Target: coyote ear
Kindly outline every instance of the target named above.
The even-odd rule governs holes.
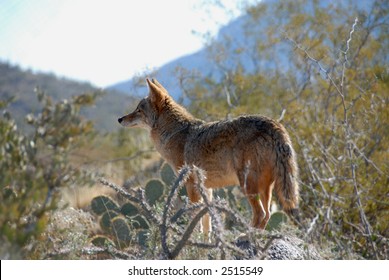
[[[160,88],[158,89],[164,92],[164,93],[168,95],[168,91],[154,78],[153,79],[149,80],[151,79],[146,79],[147,83],[148,83],[149,87],[153,87]]]
[[[146,78],[146,81],[149,87],[150,91],[153,91],[151,90],[156,89],[156,87],[152,81],[150,79]]]
[[[166,97],[166,95],[165,91],[162,86],[162,89],[158,86],[159,82],[155,83],[155,81],[153,78],[150,82],[150,79],[146,79],[147,82],[149,87],[149,96],[151,100],[153,103],[158,105],[162,104],[162,103]]]
[[[153,77],[152,81],[154,84],[166,93],[168,93],[166,89],[155,79]]]

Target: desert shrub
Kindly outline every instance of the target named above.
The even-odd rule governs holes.
[[[42,234],[46,229],[50,219],[50,213],[58,207],[59,195],[59,189],[72,184],[84,184],[88,179],[86,172],[75,168],[69,163],[69,153],[84,139],[93,132],[93,124],[79,116],[80,107],[92,104],[97,93],[85,94],[74,97],[70,100],[65,100],[55,103],[42,90],[36,89],[37,96],[42,105],[41,110],[35,114],[31,113],[26,116],[26,120],[31,128],[30,132],[19,130],[11,115],[7,112],[6,105],[13,100],[1,101],[1,107],[4,111],[0,121],[0,171],[1,175],[0,180],[1,197],[0,214],[0,238],[2,246],[7,247],[2,253],[1,258],[40,258],[42,252],[36,250],[38,242],[44,242]]]

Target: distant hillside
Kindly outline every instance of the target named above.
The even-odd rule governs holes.
[[[198,52],[178,58],[162,66],[153,73],[145,73],[160,80],[176,100],[184,99],[181,82],[186,79],[203,77],[218,78],[223,77],[231,69],[235,69],[240,65],[248,73],[263,73],[270,75],[277,71],[288,71],[291,66],[290,61],[294,54],[293,45],[285,42],[282,32],[283,26],[275,22],[276,9],[284,9],[288,5],[293,6],[293,1],[263,0],[257,5],[268,12],[259,18],[249,9],[242,15],[220,29],[218,34],[208,45]],[[330,12],[330,6],[346,7],[350,13],[357,15],[369,13],[374,1],[353,1],[349,0],[339,1],[324,0],[319,3],[323,10]],[[145,95],[147,91],[144,80],[134,77],[113,85],[107,88],[120,91],[130,95],[140,97]],[[285,20],[297,14],[304,12],[313,17],[318,11],[313,8],[315,1],[306,1],[305,11],[291,9],[285,15]],[[272,32],[274,41],[269,40],[269,32]],[[258,47],[262,50],[258,56]]]
[[[10,105],[9,110],[17,122],[19,126],[26,127],[24,120],[25,115],[29,113],[34,113],[38,111],[40,107],[34,90],[37,86],[44,91],[55,100],[67,99],[80,94],[97,90],[98,89],[88,83],[78,82],[63,78],[59,78],[52,74],[35,73],[29,70],[23,70],[16,66],[0,62],[0,99],[5,100],[14,97],[14,101]],[[114,90],[108,90],[102,97],[98,98],[95,106],[86,109],[82,112],[85,117],[95,122],[95,127],[101,131],[113,131],[119,127],[116,120],[120,116],[134,103],[134,98]]]

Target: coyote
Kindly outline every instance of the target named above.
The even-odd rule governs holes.
[[[140,101],[135,111],[118,119],[119,124],[128,127],[142,127],[148,129],[157,150],[176,172],[186,164],[196,166],[205,171],[206,178],[204,183],[210,199],[212,198],[212,189],[235,185],[239,185],[246,196],[252,208],[252,226],[264,230],[270,217],[270,208],[273,186],[283,210],[291,216],[296,216],[298,205],[298,171],[295,154],[288,134],[283,125],[267,117],[254,115],[241,116],[232,120],[225,120],[213,122],[206,122],[194,117],[183,107],[175,102],[164,87],[155,79],[146,79],[149,87],[149,95]],[[186,184],[187,193],[191,202],[199,202],[201,197],[196,187],[194,178],[189,178]],[[210,229],[210,218],[206,214],[202,221],[203,232],[207,234]]]

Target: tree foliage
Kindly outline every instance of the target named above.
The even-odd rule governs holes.
[[[80,107],[94,103],[95,94],[87,94],[54,103],[51,98],[38,88],[36,91],[38,98],[42,105],[40,113],[36,115],[28,114],[26,120],[32,128],[32,133],[28,134],[19,130],[14,120],[6,109],[7,102],[2,102],[3,116],[0,121],[0,171],[2,175],[0,179],[1,196],[0,213],[0,237],[2,244],[1,250],[8,250],[8,256],[3,252],[4,256],[13,258],[18,257],[27,257],[34,258],[34,248],[37,241],[44,242],[42,234],[47,226],[50,217],[49,213],[58,207],[60,189],[71,184],[79,184],[86,181],[88,177],[86,172],[72,167],[69,160],[69,153],[80,144],[80,139],[93,132],[93,126],[91,122],[84,119],[79,115]]]

